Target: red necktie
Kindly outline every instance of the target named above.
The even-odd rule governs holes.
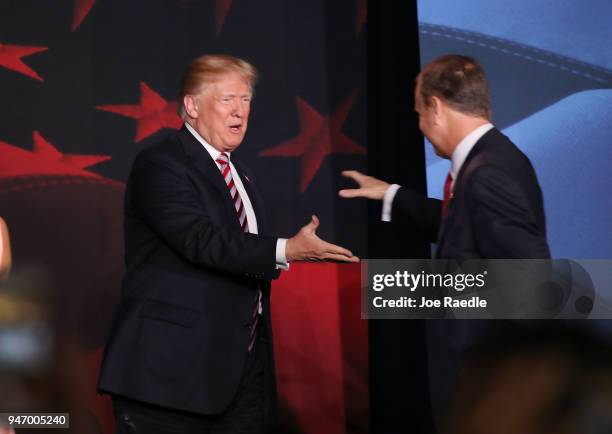
[[[446,179],[444,186],[444,196],[442,206],[442,213],[441,211],[442,218],[444,218],[447,212],[451,197],[452,180],[453,180],[450,172],[449,172]]]
[[[259,316],[259,308],[261,304],[261,300],[262,294],[261,290],[258,290],[258,293],[255,305],[255,308],[252,317],[252,321],[249,340],[248,349],[249,353],[252,349],[255,341],[256,334],[256,330],[258,322]]]
[[[221,172],[229,189],[236,211],[238,215],[241,228],[244,232],[248,232],[248,224],[246,216],[246,212],[244,205],[232,178],[229,162],[229,156],[225,153],[221,153],[216,160],[219,166]]]
[[[244,232],[248,232],[248,224],[246,216],[246,211],[244,205],[232,178],[229,162],[229,156],[225,153],[221,153],[216,160],[230,192],[239,220],[241,227]],[[252,350],[255,340],[262,294],[261,290],[258,290],[257,296],[255,302],[255,307],[252,315],[248,348],[249,353]]]

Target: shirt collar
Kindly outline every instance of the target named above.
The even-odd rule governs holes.
[[[191,125],[186,122],[184,124],[190,133],[200,142],[210,155],[212,159],[216,162],[217,159],[221,153],[221,152],[208,143]],[[232,161],[231,160],[231,152],[225,152],[228,156],[228,160]]]
[[[478,127],[462,139],[453,152],[451,156],[451,168],[450,172],[454,182],[466,158],[474,146],[482,136],[494,127],[491,123],[487,123]]]

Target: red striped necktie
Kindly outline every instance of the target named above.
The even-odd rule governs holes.
[[[241,228],[245,232],[249,232],[245,208],[232,177],[229,162],[229,157],[226,153],[222,152],[216,159],[222,174],[229,189],[236,211],[238,215]],[[262,292],[258,289],[254,309],[251,319],[250,334],[249,338],[248,351],[251,351],[255,342],[257,326],[258,322],[261,303]]]
[[[236,211],[238,215],[241,228],[245,232],[249,232],[246,214],[246,210],[232,177],[229,161],[229,156],[223,152],[217,157],[216,161],[218,164],[221,172],[229,189]]]
[[[442,213],[441,211],[442,218],[444,218],[448,210],[449,202],[450,204],[451,195],[452,183],[453,179],[450,172],[449,172],[446,179],[444,186],[444,194],[442,206]]]
[[[252,320],[250,330],[248,349],[249,353],[251,351],[255,342],[257,327],[259,316],[259,310],[261,303],[262,294],[261,290],[258,290],[257,298],[256,299],[255,308],[252,316]]]

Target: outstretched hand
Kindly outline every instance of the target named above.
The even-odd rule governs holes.
[[[285,253],[288,261],[307,261],[354,262],[359,262],[359,258],[353,255],[351,251],[342,247],[327,242],[319,238],[316,234],[316,230],[319,225],[319,221],[317,217],[313,215],[310,222],[306,225],[302,227],[298,233],[287,241]]]
[[[353,198],[360,197],[377,200],[382,200],[390,184],[371,176],[366,175],[354,170],[348,170],[341,173],[344,176],[353,180],[358,184],[358,188],[340,190],[339,195],[344,198]]]

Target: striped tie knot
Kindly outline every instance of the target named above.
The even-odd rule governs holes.
[[[225,152],[221,152],[223,153],[220,153],[216,160],[217,162],[220,166],[224,166],[229,164],[229,157]]]

